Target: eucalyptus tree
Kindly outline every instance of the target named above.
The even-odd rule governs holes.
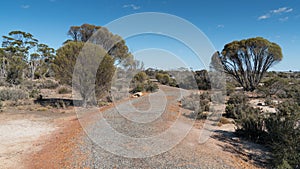
[[[118,35],[111,33],[107,28],[100,26],[93,25],[87,24],[83,24],[80,26],[71,26],[69,30],[68,31],[68,35],[72,38],[63,43],[65,44],[71,41],[78,42],[87,42],[99,45],[114,59],[114,64],[117,66],[122,66],[129,67],[134,63],[133,58],[128,48],[124,39]]]
[[[251,91],[255,90],[269,68],[275,64],[281,61],[283,56],[282,51],[279,45],[273,42],[271,42],[261,37],[252,38],[246,39],[239,41],[234,41],[225,45],[221,53],[218,52],[213,55],[212,59],[211,66],[217,70],[223,71],[227,74],[231,76],[247,91]]]
[[[30,58],[30,54],[31,49],[32,49],[38,45],[38,40],[34,38],[32,34],[21,31],[12,31],[10,32],[9,32],[8,36],[3,36],[3,41],[2,45],[4,52],[5,50],[7,64],[5,72],[6,72],[6,77],[7,81],[13,84],[19,84],[21,81],[25,76],[28,59]]]

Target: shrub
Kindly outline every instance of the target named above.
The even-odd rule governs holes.
[[[61,94],[67,94],[73,92],[71,90],[66,87],[62,87],[58,89],[58,93]]]
[[[300,146],[299,142],[300,138],[300,108],[297,103],[289,101],[290,102],[284,102],[278,105],[278,109],[277,113],[270,116],[266,121],[266,128],[268,132],[268,142],[272,150],[273,159],[272,162],[276,168],[300,168]]]
[[[237,130],[236,128],[236,133],[239,135],[258,143],[263,143],[265,139],[266,133],[264,125],[264,119],[265,119],[260,108],[254,108],[247,105],[247,106],[244,107],[244,109],[239,110],[237,118],[235,119]]]
[[[227,82],[226,85],[226,95],[229,96],[235,92],[235,85],[233,83]]]
[[[149,79],[148,75],[144,72],[139,72],[139,73],[135,75],[131,83],[132,83],[131,86],[133,88],[130,92],[130,93],[143,92],[143,91],[150,92],[156,92],[158,89],[158,85],[149,80]]]
[[[274,106],[274,103],[271,97],[269,97],[265,98],[265,102],[264,100],[265,105],[270,106]]]
[[[195,94],[193,93],[188,96],[182,98],[181,100],[181,104],[183,108],[191,110],[196,110],[199,106],[200,95],[199,94]]]
[[[58,82],[57,82],[53,80],[47,79],[48,80],[41,81],[39,85],[39,88],[44,89],[55,89],[59,86]]]
[[[29,93],[29,97],[32,98],[38,98],[38,97],[40,94],[41,93],[39,89],[32,89]]]
[[[144,85],[139,83],[135,85],[135,87],[129,92],[132,93],[140,92],[144,91]]]
[[[224,116],[228,118],[232,118],[235,119],[239,118],[239,117],[243,111],[249,107],[247,104],[248,100],[247,96],[242,93],[236,93],[232,94],[227,102],[227,105],[225,109],[225,113]]]
[[[4,89],[0,89],[0,100],[4,101],[7,100],[11,100],[16,101],[20,99],[27,99],[28,97],[28,93],[20,89],[6,88],[2,88]]]
[[[137,82],[142,83],[149,79],[149,78],[145,72],[140,72],[136,74],[133,79],[133,82]]]
[[[275,77],[271,78],[270,78],[264,81],[262,86],[258,86],[257,90],[265,96],[263,97],[270,97],[276,94],[281,90],[282,90],[282,88],[286,86],[288,83],[287,81],[281,78]]]
[[[27,90],[31,90],[39,88],[38,87],[39,82],[37,81],[28,80],[24,80],[21,84],[21,87]]]
[[[211,89],[211,83],[209,77],[208,71],[206,70],[202,70],[198,71],[195,71],[194,74],[194,78],[197,84],[199,90],[206,90]]]
[[[158,73],[156,75],[156,79],[159,80],[157,81],[164,85],[168,85],[170,83],[170,79],[171,79],[169,75],[168,74]]]
[[[209,111],[210,107],[211,98],[209,93],[207,92],[206,92],[202,94],[195,94],[193,93],[190,95],[182,98],[181,101],[182,107],[186,109],[193,110],[194,112],[189,116],[194,117],[196,116],[197,119],[204,118],[206,118],[206,115],[202,113],[205,111]]]
[[[144,86],[144,87],[147,92],[156,92],[158,89],[158,85],[150,81],[148,81]]]
[[[271,148],[272,156],[273,157],[271,161],[274,168],[299,168],[300,160],[300,146],[299,142],[300,138],[300,109],[299,105],[291,100],[290,100],[277,105],[277,111],[275,114],[271,114],[265,117],[261,110],[248,106],[240,110],[239,115],[236,120],[237,131],[236,129],[236,133],[253,141],[265,144]]]

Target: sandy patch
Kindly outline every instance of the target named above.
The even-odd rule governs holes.
[[[20,168],[21,159],[23,155],[36,150],[41,147],[37,146],[33,146],[38,138],[43,135],[49,134],[50,132],[55,130],[54,126],[48,123],[37,121],[25,119],[18,119],[20,120],[2,121],[0,124],[0,168]]]

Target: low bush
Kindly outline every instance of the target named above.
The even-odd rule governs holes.
[[[201,119],[206,118],[206,115],[202,113],[210,110],[210,106],[211,98],[209,93],[207,92],[206,92],[202,94],[196,94],[192,93],[191,95],[184,97],[181,99],[181,103],[182,107],[186,109],[192,110],[195,112],[191,113],[194,115],[189,115],[198,119]]]
[[[62,87],[58,89],[58,94],[67,94],[73,92],[71,90],[66,87]]]
[[[155,92],[159,89],[158,85],[150,81],[148,81],[145,85],[144,83],[144,87],[147,92]]]
[[[131,89],[130,93],[143,92],[156,92],[158,89],[158,85],[151,81],[149,79],[148,75],[144,72],[140,72],[136,74],[131,82],[131,86],[132,90]]]
[[[274,165],[274,167],[281,168],[285,167],[290,166],[290,168],[300,168],[300,146],[299,142],[300,138],[300,108],[297,103],[291,101],[287,101],[282,103],[278,105],[278,110],[276,114],[272,114],[269,118],[266,119],[266,128],[268,132],[268,142],[272,150],[273,159],[272,162]]]
[[[27,92],[20,89],[8,88],[2,88],[4,89],[0,89],[0,100],[5,101],[5,100],[9,100],[16,101],[22,99],[26,99],[30,96],[29,95]]]
[[[238,110],[238,116],[236,116],[235,123],[237,128],[236,133],[239,135],[256,142],[264,144],[270,147],[273,157],[271,161],[272,167],[277,168],[299,168],[300,160],[300,146],[299,142],[300,138],[300,108],[298,104],[291,99],[282,103],[277,105],[277,112],[274,114],[268,114],[264,113],[259,109],[251,107],[247,104],[242,108]],[[229,106],[238,106],[232,104]]]
[[[265,116],[264,118],[262,110],[258,108],[254,108],[249,106],[245,106],[244,108],[239,110],[238,115],[235,120],[237,129],[236,130],[237,134],[255,142],[260,143],[264,143],[265,138],[266,136],[266,132],[264,124]]]
[[[43,80],[39,82],[39,86],[37,86],[41,89],[55,89],[59,86],[58,82],[55,81],[50,79],[46,79],[48,80]]]
[[[41,93],[39,89],[32,89],[29,93],[29,97],[32,98],[38,98],[39,97]]]
[[[241,114],[245,109],[249,108],[249,106],[247,104],[248,100],[247,96],[242,93],[233,93],[229,98],[227,102],[227,105],[225,109],[225,112],[224,116],[228,118],[238,119]]]
[[[22,89],[29,90],[38,89],[38,86],[39,82],[38,81],[28,80],[24,80],[24,82],[23,80],[21,84],[20,84]]]

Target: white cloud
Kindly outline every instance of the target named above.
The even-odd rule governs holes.
[[[222,24],[220,24],[216,26],[218,27],[216,28],[222,28],[226,27]]]
[[[30,5],[22,5],[21,8],[26,9],[30,8]]]
[[[283,22],[288,20],[290,18],[288,17],[282,17],[284,18],[279,18],[279,21]]]
[[[264,15],[260,16],[259,15],[258,20],[262,20],[270,18],[272,16],[269,14]]]
[[[284,13],[288,13],[293,11],[293,9],[292,8],[282,7],[283,8],[274,9],[276,10],[271,10],[271,13],[277,14]]]
[[[262,20],[270,18],[275,15],[283,14],[285,13],[289,13],[293,11],[293,9],[291,8],[286,7],[283,7],[269,11],[267,14],[262,15],[258,17],[258,20]],[[285,21],[288,20],[288,17],[286,17],[278,19],[281,21]]]
[[[132,4],[127,4],[122,6],[124,7],[122,8],[133,8],[131,9],[136,10],[140,9],[140,6],[139,6]]]

